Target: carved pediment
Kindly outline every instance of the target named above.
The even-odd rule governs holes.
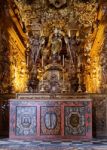
[[[68,2],[65,0],[49,0],[49,3],[53,5],[54,7],[59,8],[60,8],[66,4]]]

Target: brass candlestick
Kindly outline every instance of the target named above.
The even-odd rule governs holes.
[[[78,78],[78,85],[79,83],[77,92],[80,93],[82,92],[81,83],[81,68],[80,70],[81,64],[81,60],[79,55],[78,60],[78,76],[77,74]]]

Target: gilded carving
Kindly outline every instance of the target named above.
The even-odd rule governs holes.
[[[103,38],[104,36],[104,31],[105,25],[102,23],[105,21],[106,11],[106,4],[100,4],[95,0],[86,1],[82,0],[68,0],[70,1],[64,0],[46,0],[48,1],[40,0],[35,0],[31,1],[27,0],[14,0],[14,5],[9,1],[9,14],[15,24],[16,21],[16,26],[19,31],[18,31],[22,38],[22,43],[24,43],[24,49],[20,41],[19,44],[10,36],[10,40],[9,44],[11,49],[15,48],[15,57],[9,57],[11,64],[11,74],[10,72],[12,86],[15,85],[13,78],[22,79],[25,85],[27,85],[27,81],[29,76],[29,80],[31,75],[31,71],[36,62],[38,62],[36,66],[41,73],[40,74],[44,73],[43,67],[41,69],[42,63],[42,56],[43,54],[44,63],[48,64],[53,58],[57,63],[60,59],[60,57],[56,58],[62,50],[60,49],[67,49],[67,55],[65,61],[65,67],[69,61],[68,59],[70,56],[71,60],[69,70],[66,71],[72,73],[64,76],[70,76],[69,79],[70,83],[75,77],[75,82],[71,84],[77,89],[77,85],[82,85],[84,90],[91,92],[97,92],[106,91],[106,75],[105,77],[106,68],[104,64],[102,68],[100,61],[102,61],[102,63],[106,63],[106,61],[103,57],[103,52],[105,53],[105,49],[101,54],[101,60],[99,57],[99,53],[101,52],[102,48],[106,49]],[[23,61],[23,66],[20,61],[16,62],[16,58],[20,56]],[[54,29],[57,29],[57,32],[60,32],[60,36],[55,37]],[[8,28],[8,33],[13,36],[13,29]],[[18,56],[17,53],[19,48],[23,54],[25,53],[22,57],[21,52]],[[27,66],[29,70],[29,75],[27,75]],[[37,75],[38,79],[41,79],[41,75]],[[12,16],[13,13],[15,16],[15,20]],[[24,86],[21,91],[25,90],[25,86]],[[19,39],[17,37],[15,35],[15,39]],[[12,49],[10,54],[13,54]],[[18,66],[22,65],[22,67]],[[62,72],[66,72],[65,70]],[[103,81],[101,85],[102,79]],[[27,39],[28,36],[28,42]]]

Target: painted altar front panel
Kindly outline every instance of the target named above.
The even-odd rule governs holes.
[[[44,99],[38,100],[39,99],[31,100],[23,100],[13,99],[11,100],[10,101],[10,130],[9,134],[11,139],[38,140],[55,140],[59,139],[64,140],[74,140],[87,139],[91,139],[92,137],[92,101],[88,99],[74,99],[66,100],[68,99],[63,100],[59,99],[52,99],[42,100]]]

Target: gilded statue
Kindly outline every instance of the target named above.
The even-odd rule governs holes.
[[[61,36],[58,30],[56,29],[55,28],[53,36],[51,40],[52,40],[51,43],[51,56],[54,61],[56,59],[57,60],[60,52],[62,49],[62,41]]]
[[[54,30],[50,35],[48,39],[48,42],[46,42],[47,37],[43,37],[42,35],[40,42],[40,46],[39,51],[40,51],[42,56],[44,60],[44,64],[46,63],[47,59],[50,60],[57,60],[60,52],[62,49],[62,42],[63,32],[59,30],[56,28]]]

